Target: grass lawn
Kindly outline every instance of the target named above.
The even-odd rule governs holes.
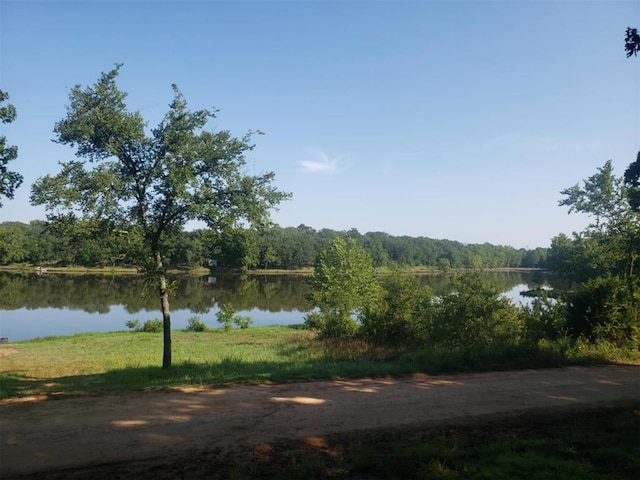
[[[446,351],[429,349],[406,351],[372,347],[360,341],[325,341],[317,338],[316,334],[303,328],[280,326],[229,330],[217,329],[205,332],[173,331],[173,368],[166,370],[160,369],[162,354],[162,335],[157,333],[131,332],[95,333],[61,337],[48,337],[27,341],[0,345],[0,398],[21,397],[33,395],[72,395],[183,386],[210,386],[244,382],[271,381],[281,382],[313,379],[348,378],[402,375],[418,372],[432,374],[468,371],[504,370],[601,363],[638,362],[640,355],[611,349],[558,342],[542,344],[535,347],[509,346],[477,350]]]

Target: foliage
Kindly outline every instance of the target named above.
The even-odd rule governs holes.
[[[220,306],[220,310],[216,313],[217,321],[222,324],[226,332],[232,328],[232,323],[235,312],[234,308],[229,304],[224,304]]]
[[[482,349],[498,345],[516,345],[523,341],[525,333],[525,323],[522,312],[501,295],[501,290],[493,286],[485,280],[480,272],[471,272],[453,277],[453,291],[436,296],[429,288],[420,286],[415,277],[408,276],[401,271],[396,271],[381,280],[382,293],[377,301],[366,307],[360,315],[362,325],[360,331],[364,338],[376,344],[408,347],[412,349],[424,347],[454,349]]]
[[[636,56],[640,50],[640,36],[636,28],[632,28],[628,27],[626,30],[625,39],[625,48],[627,57]]]
[[[377,297],[378,290],[372,258],[352,239],[337,238],[332,243],[330,247],[319,255],[316,261],[311,282],[311,293],[309,298],[313,306],[320,310],[307,319],[307,324],[318,329],[327,336],[339,336],[355,334],[358,328],[355,316]]]
[[[247,329],[253,322],[251,316],[240,316],[235,314],[236,312],[231,304],[226,303],[226,304],[221,305],[220,310],[216,313],[217,321],[222,324],[225,331],[231,330],[233,323],[242,329]]]
[[[639,151],[636,160],[630,164],[625,172],[624,177],[625,186],[627,187],[627,195],[630,206],[634,211],[639,212],[640,210],[640,153]]]
[[[163,331],[163,320],[156,318],[148,320],[141,326],[139,320],[137,319],[130,320],[125,323],[128,328],[135,332],[159,333]]]
[[[8,170],[8,162],[16,159],[18,155],[18,148],[15,146],[7,146],[6,141],[6,136],[0,134],[0,198],[5,197],[9,199],[13,199],[15,190],[23,183],[23,176],[16,172]],[[0,89],[0,121],[4,124],[12,123],[16,119],[17,115],[15,107],[11,104],[3,105],[9,100],[9,95]],[[0,208],[2,204],[0,201]]]
[[[441,297],[434,323],[430,327],[428,335],[431,342],[437,345],[454,348],[459,347],[484,347],[495,344],[503,344],[518,343],[522,338],[524,327],[519,311],[507,298],[502,297],[500,291],[485,281],[480,272],[473,272],[456,277],[454,284],[454,291]]]
[[[211,254],[217,261],[217,266],[241,270],[245,270],[257,264],[258,260],[258,255],[256,237],[256,233],[250,230],[239,228],[234,229],[229,229],[215,236],[214,244],[215,248],[210,250]]]
[[[233,322],[241,329],[246,329],[250,327],[252,325],[253,321],[251,317],[252,316],[234,316]]]
[[[253,150],[252,131],[237,139],[227,131],[210,132],[204,129],[216,112],[212,110],[188,110],[186,101],[175,84],[168,112],[158,126],[149,132],[140,113],[129,111],[125,103],[126,93],[118,89],[116,81],[121,65],[117,65],[110,71],[102,74],[97,83],[84,89],[79,84],[71,90],[66,117],[55,124],[56,141],[64,145],[77,146],[76,156],[83,160],[64,162],[58,175],[41,177],[32,185],[31,203],[46,206],[49,221],[53,224],[66,220],[96,222],[102,233],[118,231],[137,234],[141,240],[135,260],[159,289],[164,326],[163,368],[171,366],[171,339],[169,297],[165,271],[166,258],[173,246],[172,241],[187,221],[202,220],[213,230],[222,232],[243,222],[262,227],[269,222],[269,210],[290,197],[272,186],[274,175],[272,171],[256,177],[244,174],[245,152]]]
[[[410,346],[423,345],[428,341],[428,327],[434,323],[437,310],[437,300],[432,291],[427,286],[420,286],[416,277],[408,275],[399,270],[394,270],[391,274],[381,278],[382,293],[376,302],[365,306],[360,315],[361,326],[360,331],[364,338],[376,344],[387,345],[406,345]]]
[[[555,340],[562,337],[566,334],[567,327],[566,323],[567,313],[566,304],[556,298],[552,298],[555,294],[546,290],[541,289],[532,294],[534,297],[530,305],[521,306],[521,314],[524,318],[525,326],[525,340],[527,344],[535,345],[544,340]]]
[[[133,331],[139,331],[140,329],[140,324],[138,319],[131,319],[133,320],[128,320],[125,324],[127,327]]]
[[[640,347],[640,290],[637,277],[626,279],[620,276],[607,275],[591,278],[581,284],[580,288],[568,295],[567,330],[575,337],[583,335],[591,340],[597,339],[612,342],[619,346],[629,346]]]
[[[208,330],[208,329],[207,325],[202,322],[198,316],[194,316],[188,319],[188,324],[185,330],[185,331],[198,332],[204,332]]]
[[[629,183],[614,175],[610,160],[598,172],[579,185],[563,191],[564,198],[559,205],[569,206],[569,212],[579,212],[590,216],[595,220],[582,232],[574,233],[572,240],[563,234],[553,239],[549,257],[550,268],[558,275],[571,281],[574,287],[563,295],[566,309],[566,327],[569,334],[576,338],[584,336],[592,341],[600,339],[615,342],[620,345],[638,345],[640,326],[640,279],[637,272],[640,267],[640,211],[634,208],[629,197]]]
[[[159,333],[163,331],[163,320],[157,318],[146,320],[141,329],[142,332],[153,333]]]
[[[454,268],[464,268],[475,265],[485,268],[542,268],[546,266],[547,248],[538,248],[530,250],[486,244],[463,244],[455,241],[403,236],[397,237],[379,232],[371,232],[357,236],[353,233],[324,229],[317,231],[309,227],[282,227],[275,225],[256,231],[240,227],[219,233],[209,229],[200,229],[189,231],[176,230],[165,241],[165,265],[169,268],[202,266],[205,259],[215,259],[218,266],[229,269],[244,270],[263,268],[292,269],[312,267],[319,253],[329,247],[334,238],[346,238],[348,234],[373,258],[375,267],[398,265],[405,267],[428,267],[445,271]],[[5,250],[0,247],[0,266],[18,262],[43,263],[47,265],[110,266],[136,266],[143,244],[142,232],[134,228],[104,231],[105,223],[60,215],[57,222],[48,225],[37,220],[27,224],[16,222],[0,222],[0,243],[3,235],[10,235],[14,248]]]

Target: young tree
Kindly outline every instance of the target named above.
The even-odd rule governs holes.
[[[54,126],[55,142],[77,148],[76,156],[81,159],[62,163],[62,171],[55,176],[47,175],[37,180],[32,187],[32,204],[47,206],[50,222],[65,216],[96,219],[104,228],[138,232],[142,238],[139,265],[158,287],[163,318],[164,347],[162,364],[165,369],[171,366],[171,344],[169,294],[164,264],[166,244],[189,220],[205,221],[210,228],[221,231],[234,227],[243,221],[257,227],[268,223],[270,210],[291,196],[273,187],[274,172],[253,176],[244,173],[245,153],[253,149],[252,131],[240,138],[233,137],[229,131],[204,131],[209,118],[215,118],[215,110],[191,111],[177,87],[173,85],[174,97],[161,123],[149,132],[140,113],[128,109],[125,103],[126,93],[119,90],[116,81],[121,65],[117,64],[110,72],[103,73],[96,83],[83,89],[79,84],[72,89],[66,116]]]
[[[375,276],[375,272],[372,259],[352,238],[343,239],[339,237],[334,240],[329,248],[321,252],[316,261],[312,278],[310,299],[314,307],[318,307],[319,311],[309,314],[306,319],[308,324],[319,329],[326,335],[335,337],[354,334],[357,330],[358,326],[354,316],[361,312],[366,305],[373,302],[377,295],[379,289]]]
[[[15,190],[22,184],[23,178],[19,173],[10,171],[7,166],[8,162],[17,159],[18,149],[16,146],[6,146],[6,136],[2,135],[0,137],[0,197],[5,197],[9,199],[13,199]],[[8,94],[0,89],[0,120],[4,125],[12,122],[16,119],[17,113],[15,107],[11,104],[3,105],[9,98]],[[0,201],[0,208],[2,204]]]

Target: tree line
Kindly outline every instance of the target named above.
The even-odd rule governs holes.
[[[569,213],[583,213],[593,220],[583,231],[574,233],[571,238],[561,233],[553,239],[548,258],[548,270],[564,281],[564,285],[551,290],[543,289],[527,292],[533,299],[531,306],[517,307],[501,295],[499,290],[489,284],[478,270],[453,279],[454,290],[439,295],[399,269],[383,276],[377,275],[372,256],[351,238],[337,238],[317,259],[312,277],[310,298],[315,309],[306,316],[306,324],[328,337],[358,337],[377,344],[453,349],[470,349],[476,352],[489,348],[511,348],[529,353],[548,347],[549,343],[570,345],[574,342],[589,342],[611,345],[637,352],[640,346],[640,206],[637,202],[637,179],[633,172],[640,171],[640,154],[629,166],[624,177],[615,176],[611,160],[584,181],[562,191],[561,206],[569,207]]]
[[[328,229],[316,230],[308,226],[286,227],[276,225],[259,230],[238,228],[219,233],[206,229],[177,232],[166,245],[166,264],[174,268],[192,268],[198,266],[209,266],[209,260],[219,268],[244,271],[254,269],[281,269],[286,270],[312,267],[318,255],[337,238],[351,238],[371,256],[376,267],[395,265],[410,267],[422,266],[442,269],[473,268],[546,268],[547,252],[546,248],[524,249],[488,244],[464,244],[460,242],[423,237],[393,236],[383,232],[360,233],[355,229],[340,231]],[[50,266],[117,267],[135,266],[141,238],[136,229],[106,231],[97,223],[68,218],[63,222],[52,223],[38,220],[29,223],[13,222],[0,222],[0,265],[24,264]]]

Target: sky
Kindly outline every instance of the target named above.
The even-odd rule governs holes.
[[[275,172],[275,186],[293,194],[271,217],[282,227],[305,225],[318,229],[370,231],[527,248],[548,247],[554,235],[582,230],[590,220],[559,206],[560,191],[586,179],[609,159],[620,176],[640,149],[640,58],[625,58],[624,34],[627,27],[640,27],[640,1],[236,1],[0,1],[0,86],[19,113],[16,122],[0,127],[9,145],[18,145],[19,157],[8,166],[25,177],[13,200],[3,200],[0,221],[28,221],[46,218],[44,208],[29,206],[30,185],[41,176],[59,173],[59,162],[75,159],[73,148],[52,142],[54,124],[64,117],[71,87],[91,85],[116,63],[124,63],[117,81],[131,110],[140,111],[151,127],[159,123],[172,99],[172,83],[177,84],[192,109],[219,108],[208,130],[229,130],[238,137],[250,130],[264,131],[247,157],[247,173]]]

